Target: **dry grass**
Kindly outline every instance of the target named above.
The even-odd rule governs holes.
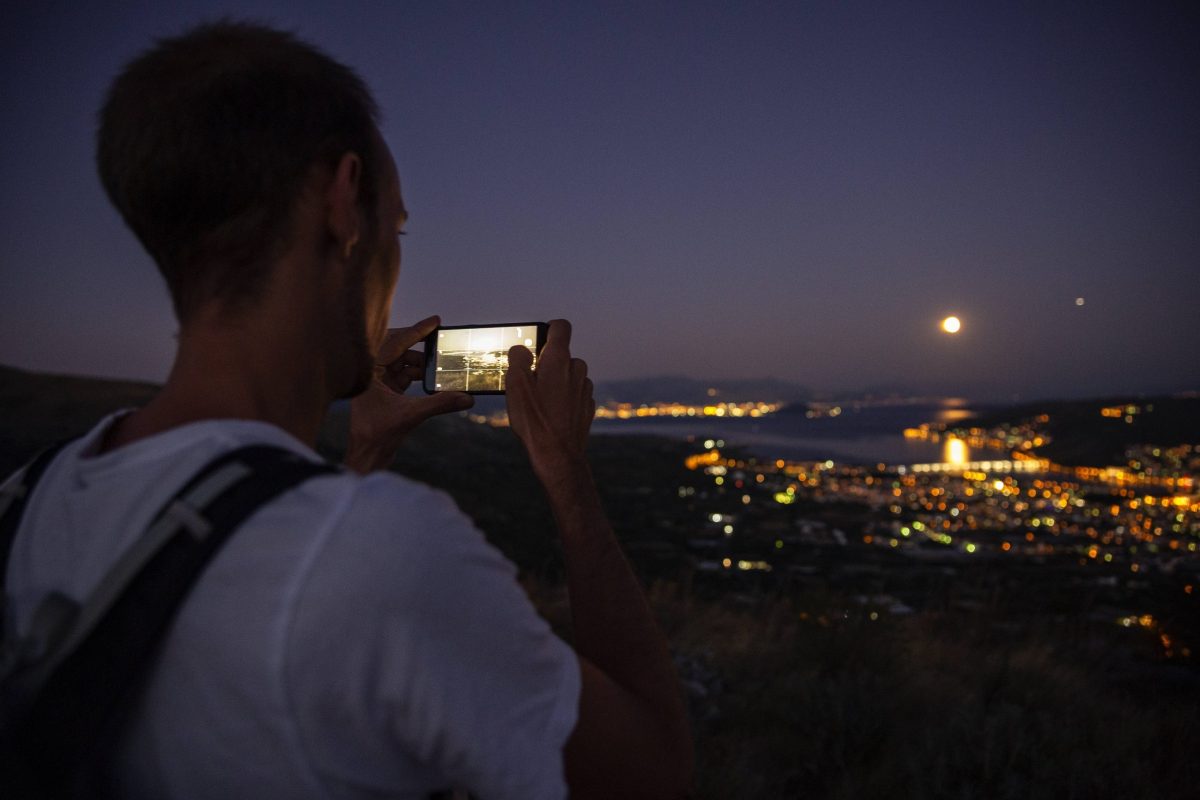
[[[1146,684],[1130,686],[1092,654],[1067,646],[1045,625],[996,639],[989,619],[922,614],[876,620],[828,612],[830,598],[815,598],[816,606],[779,597],[750,608],[694,599],[671,583],[653,586],[650,599],[668,636],[688,692],[697,748],[697,798],[889,798],[1194,798],[1200,775],[1194,753],[1200,730],[1200,680],[1194,675],[1170,693],[1159,692],[1152,675],[1163,665],[1145,665]],[[567,631],[565,596],[560,587],[529,586],[537,604],[559,630]]]

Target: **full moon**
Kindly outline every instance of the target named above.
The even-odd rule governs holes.
[[[958,317],[954,316],[949,316],[942,321],[941,326],[944,331],[951,334],[956,333],[961,329],[961,323]]]

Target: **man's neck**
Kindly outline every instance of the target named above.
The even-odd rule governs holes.
[[[295,335],[283,325],[274,326],[268,316],[233,321],[211,316],[186,325],[179,338],[179,345],[172,371],[165,386],[147,406],[119,420],[103,443],[102,450],[110,450],[191,422],[214,419],[258,420],[275,425],[307,444],[314,445],[331,399],[323,363],[315,354],[322,351],[302,334]]]

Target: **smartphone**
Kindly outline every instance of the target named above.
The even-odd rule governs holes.
[[[532,351],[534,358],[533,368],[536,369],[537,359],[548,332],[548,323],[542,322],[486,325],[443,326],[434,330],[425,340],[425,369],[423,387],[426,392],[459,391],[474,394],[503,394],[505,390],[505,378],[508,365],[508,350],[515,345],[523,345]]]

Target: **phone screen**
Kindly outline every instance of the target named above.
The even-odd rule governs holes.
[[[505,389],[505,376],[508,366],[508,350],[515,345],[526,346],[534,355],[534,369],[546,327],[543,322],[499,325],[442,327],[435,331],[426,341],[426,363],[425,388],[426,392],[457,391],[476,393],[503,393]]]

